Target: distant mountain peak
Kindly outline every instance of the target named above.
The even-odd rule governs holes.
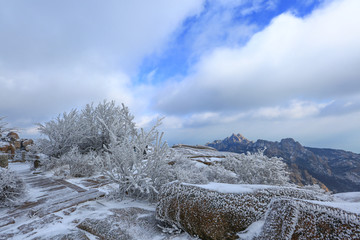
[[[227,140],[233,142],[248,143],[252,141],[250,141],[241,134],[240,133],[236,134],[234,132],[231,136],[223,140],[225,141]]]

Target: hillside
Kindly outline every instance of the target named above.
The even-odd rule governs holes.
[[[320,184],[322,187],[334,192],[343,192],[360,191],[360,154],[358,154],[342,150],[319,148],[304,147],[298,142],[291,138],[282,139],[279,143],[265,140],[250,141],[240,134],[234,134],[222,140],[216,140],[205,145],[215,148],[220,151],[229,151],[238,153],[255,152],[265,149],[264,154],[269,157],[281,157],[288,167],[291,174],[290,177],[292,182],[300,185],[315,184]]]

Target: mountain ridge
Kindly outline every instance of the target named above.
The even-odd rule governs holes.
[[[216,140],[205,145],[215,148],[220,151],[226,151],[240,153],[255,152],[263,150],[265,155],[269,157],[281,157],[288,167],[290,174],[290,178],[291,182],[300,185],[318,184],[323,188],[335,192],[360,191],[360,154],[338,149],[306,147],[301,145],[300,143],[291,138],[286,138],[276,142],[260,139],[254,142],[249,140],[240,134],[234,134],[222,140]]]

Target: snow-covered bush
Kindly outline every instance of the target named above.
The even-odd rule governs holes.
[[[237,177],[235,173],[231,171],[226,169],[222,166],[217,164],[211,165],[205,165],[205,164],[190,160],[181,154],[177,153],[172,159],[171,165],[172,165],[171,173],[174,179],[180,182],[195,184],[205,184],[210,182],[231,183],[238,183]]]
[[[13,172],[5,168],[0,168],[0,207],[10,206],[16,203],[17,199],[23,194],[25,190],[25,186],[23,181]]]
[[[272,157],[270,158],[263,154],[263,151],[259,151],[258,153],[253,153],[233,155],[220,162],[220,163],[224,168],[233,172],[237,175],[238,183],[258,184],[281,185],[285,185],[289,183],[289,175],[286,169],[286,164],[280,159],[282,158]]]
[[[103,172],[119,185],[118,193],[120,197],[129,196],[147,199],[151,201],[156,199],[159,188],[170,180],[170,167],[167,163],[171,157],[171,153],[166,143],[162,141],[162,136],[157,129],[161,120],[158,120],[157,124],[149,131],[139,130],[134,129],[131,121],[126,121],[120,126],[113,125],[108,126],[104,123],[110,134],[111,140],[109,146],[104,153],[104,156],[100,159],[99,163]],[[126,120],[132,119],[131,115],[127,114]],[[116,133],[121,133],[120,135]]]
[[[286,169],[286,165],[280,158],[274,157],[268,158],[270,157],[265,156],[263,151],[256,152],[258,153],[253,153],[233,155],[233,157],[229,157],[220,163],[225,169],[232,171],[237,175],[239,183],[262,184],[277,185],[285,185],[289,183],[289,175]]]
[[[116,105],[114,101],[109,102],[105,101],[94,107],[94,104],[89,104],[81,111],[73,110],[69,113],[64,113],[55,119],[43,124],[37,124],[40,133],[48,137],[40,140],[38,145],[42,153],[50,156],[59,157],[70,151],[73,147],[77,147],[81,153],[86,153],[90,151],[100,151],[104,149],[104,146],[108,146],[110,142],[110,134],[107,128],[109,126],[120,126],[129,120],[133,125],[132,128],[134,129],[135,125],[130,118],[127,118],[128,110],[123,104],[122,107]],[[123,128],[119,127],[113,129],[115,134],[120,135]]]
[[[38,124],[38,129],[40,133],[47,136],[47,139],[39,139],[38,146],[41,152],[49,156],[57,157],[57,158],[66,153],[74,146],[75,146],[84,138],[82,125],[79,120],[80,118],[77,110],[74,109],[69,113],[64,112],[62,115],[58,115],[56,119],[50,121],[43,124]]]
[[[135,124],[132,121],[133,117],[129,115],[129,109],[123,105],[121,107],[116,105],[114,101],[108,102],[104,101],[95,107],[93,104],[87,104],[85,108],[81,112],[79,119],[83,127],[83,135],[81,140],[78,144],[79,150],[82,152],[86,152],[90,150],[98,151],[109,145],[110,141],[110,134],[108,130],[108,126],[114,126],[112,130],[113,130],[116,135],[121,135],[123,130],[120,126],[123,124],[125,124],[133,130],[135,128]]]
[[[162,136],[157,129],[161,120],[148,132],[142,129],[137,129],[133,121],[134,117],[130,113],[127,107],[115,105],[115,102],[103,102],[96,106],[89,104],[81,111],[74,110],[67,114],[59,115],[56,119],[44,124],[38,124],[40,132],[47,137],[39,142],[38,147],[41,152],[52,157],[43,164],[49,168],[69,165],[70,175],[75,176],[89,176],[95,172],[95,166],[114,181],[119,184],[119,196],[125,196],[126,195],[154,200],[161,185],[172,179],[169,174],[166,174],[170,168],[167,162],[171,154],[166,143],[162,142]]]
[[[93,151],[88,152],[90,153],[81,154],[78,148],[78,147],[75,146],[67,153],[63,155],[60,159],[61,165],[69,165],[69,174],[74,177],[88,177],[93,175],[96,171],[96,167],[95,163],[96,157],[96,153]]]

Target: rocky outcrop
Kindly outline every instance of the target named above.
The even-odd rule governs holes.
[[[285,196],[302,199],[315,199],[320,200],[322,199],[311,191],[307,191],[294,188],[279,187],[262,185],[239,185],[223,184],[217,188],[224,189],[235,186],[239,191],[235,193],[226,193],[212,190],[211,186],[203,185],[194,185],[175,183],[164,185],[159,195],[159,199],[156,211],[157,219],[168,224],[170,226],[174,226],[202,239],[237,239],[237,232],[245,230],[249,226],[263,217],[269,204],[274,197]]]
[[[9,140],[11,141],[15,141],[21,138],[19,136],[16,132],[10,132],[7,134],[7,138],[11,139]]]
[[[357,154],[341,150],[328,149],[324,149],[305,147],[291,138],[283,139],[279,142],[274,142],[263,140],[258,140],[254,142],[248,140],[239,134],[237,135],[233,134],[232,136],[223,140],[217,140],[206,145],[221,151],[229,151],[238,153],[255,152],[266,149],[263,153],[269,157],[281,157],[288,167],[290,172],[290,178],[293,183],[300,185],[306,185],[319,184],[322,188],[337,192],[360,191],[360,154]]]
[[[4,142],[0,142],[0,152],[5,153],[10,155],[9,158],[11,159],[13,158],[15,154],[15,150],[16,150],[14,146],[10,143]]]
[[[300,200],[288,199],[275,199],[270,205],[266,215],[265,222],[260,235],[254,239],[259,240],[277,239],[281,240],[304,239],[356,239],[360,239],[360,216],[357,214],[348,212],[341,209]]]
[[[30,148],[34,143],[35,142],[31,139],[21,139],[17,133],[13,132],[9,132],[6,136],[7,137],[0,138],[0,153],[4,153],[9,155],[7,159],[12,159],[15,161],[25,161],[25,152],[29,152]]]

